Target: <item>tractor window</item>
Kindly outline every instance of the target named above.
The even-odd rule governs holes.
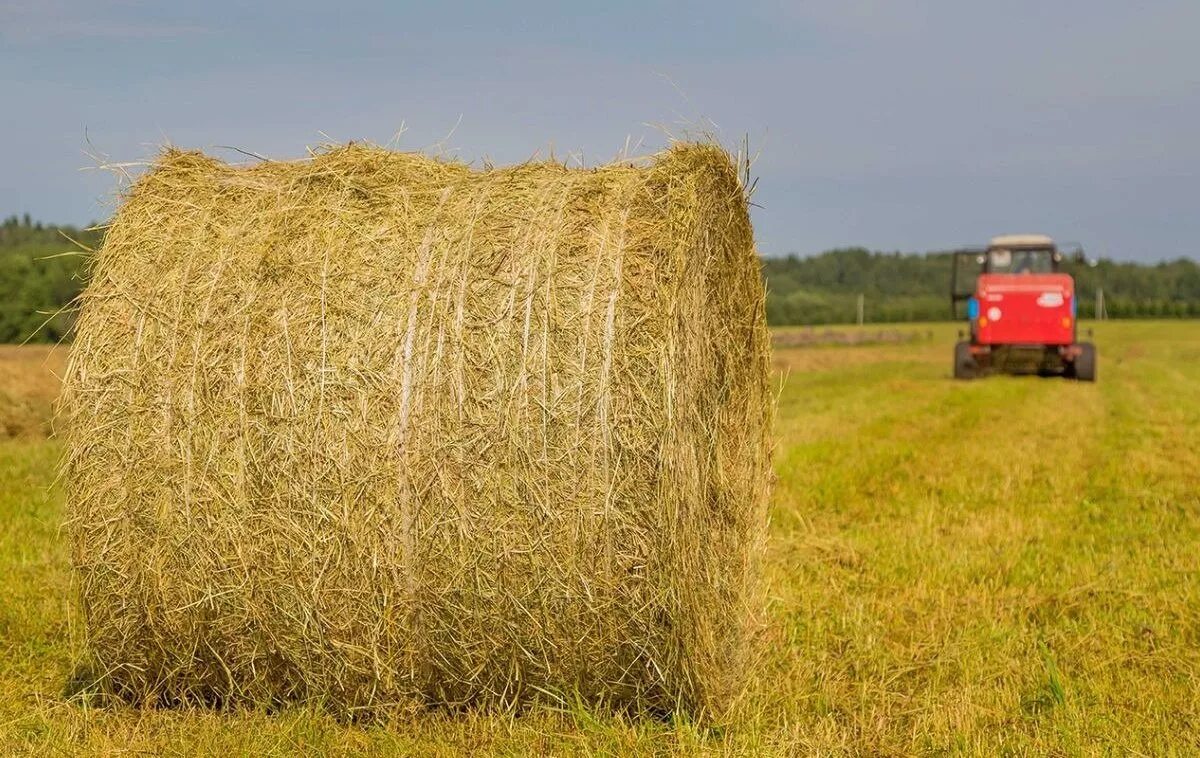
[[[962,299],[974,294],[976,287],[976,279],[983,271],[985,259],[982,251],[962,251],[954,255],[954,268],[952,274],[952,297]]]
[[[987,259],[983,250],[964,250],[953,253],[953,266],[951,280],[951,299],[954,307],[955,319],[966,318],[966,302],[976,291],[978,276],[983,272]]]
[[[1052,250],[1046,249],[1019,249],[1015,250],[1001,249],[992,249],[989,253],[988,269],[990,273],[1013,274],[1039,274],[1054,273],[1054,254]]]

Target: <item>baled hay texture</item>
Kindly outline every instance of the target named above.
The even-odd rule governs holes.
[[[740,685],[768,484],[770,404],[764,294],[742,187],[728,155],[714,146],[677,145],[640,167],[626,164],[583,170],[546,162],[477,172],[461,164],[352,144],[301,162],[232,167],[195,152],[167,151],[131,189],[96,256],[80,319],[63,401],[69,517],[90,662],[109,692],[137,702],[289,702],[316,698],[343,712],[397,702],[461,705],[517,703],[547,691],[640,708],[718,714]]]

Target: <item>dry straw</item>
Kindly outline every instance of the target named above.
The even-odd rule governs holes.
[[[63,397],[69,522],[91,666],[106,692],[146,704],[320,701],[345,714],[394,703],[496,706],[556,693],[640,709],[719,715],[740,687],[755,602],[755,557],[765,521],[771,419],[764,295],[742,183],[728,154],[714,146],[679,144],[645,162],[573,170],[551,161],[490,170],[362,145],[329,149],[306,161],[233,167],[195,152],[166,151],[130,190],[93,262]]]

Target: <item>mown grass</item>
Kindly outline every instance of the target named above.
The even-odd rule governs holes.
[[[429,713],[370,725],[345,725],[311,709],[231,713],[91,708],[63,698],[73,657],[69,571],[58,529],[62,501],[52,485],[55,443],[29,439],[0,442],[0,753],[283,754],[287,753],[480,754],[1006,754],[1196,754],[1200,747],[1200,323],[1123,323],[1097,325],[1101,380],[1094,385],[1018,376],[958,384],[948,379],[953,328],[934,326],[934,338],[906,344],[777,350],[780,385],[776,492],[767,565],[770,596],[764,651],[746,696],[729,723],[718,728],[615,717],[571,706],[519,715]]]
[[[50,430],[52,404],[57,394],[60,377],[64,371],[67,349],[48,345],[17,346],[0,344],[0,440],[19,437],[44,437]]]

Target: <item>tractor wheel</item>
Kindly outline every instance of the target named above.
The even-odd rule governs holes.
[[[965,341],[961,341],[955,344],[954,361],[954,378],[959,379],[972,379],[978,377],[978,366],[970,351],[970,343]]]
[[[1081,352],[1074,360],[1073,369],[1073,374],[1074,378],[1080,381],[1095,382],[1097,373],[1097,359],[1095,346],[1089,342],[1084,342],[1079,344]]]

